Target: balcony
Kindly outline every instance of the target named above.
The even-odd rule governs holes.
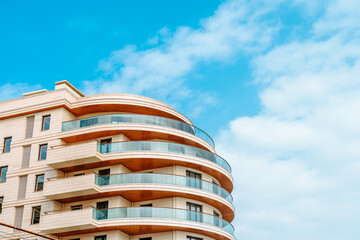
[[[98,143],[97,149],[99,153],[106,154],[111,153],[134,152],[138,151],[151,152],[160,152],[171,153],[182,154],[194,157],[205,159],[217,164],[226,170],[231,174],[231,168],[227,161],[215,154],[205,150],[198,148],[186,145],[174,143],[164,142],[142,141],[129,141],[127,142],[119,142],[106,144],[102,144]]]
[[[230,202],[233,200],[231,194],[224,189],[217,185],[203,180],[182,176],[164,174],[142,173],[134,173],[130,174],[118,174],[102,176],[96,175],[95,178],[95,183],[99,186],[123,185],[126,184],[145,184],[168,185],[200,189],[207,192],[215,194],[225,199]]]
[[[219,186],[203,180],[182,176],[163,174],[141,173],[133,173],[129,174],[118,174],[102,176],[95,174],[91,174],[66,178],[60,179],[51,179],[44,184],[44,196],[52,200],[56,200],[62,202],[68,202],[113,196],[121,196],[132,202],[171,197],[176,196],[194,199],[217,207],[222,214],[225,220],[232,221],[234,217],[234,208],[232,204],[232,196],[224,189]]]
[[[62,123],[62,131],[68,131],[81,128],[99,125],[110,124],[146,124],[167,127],[183,131],[189,133],[198,137],[206,142],[214,148],[215,146],[213,141],[210,136],[200,129],[192,125],[179,121],[167,118],[155,116],[148,115],[132,114],[115,114],[113,115],[105,115],[88,118],[66,122]]]
[[[52,234],[60,236],[66,236],[75,234],[82,234],[94,232],[98,232],[108,230],[120,230],[129,235],[133,235],[166,231],[179,230],[203,234],[219,240],[235,240],[233,226],[228,222],[218,217],[200,212],[189,211],[184,209],[145,207],[125,207],[123,208],[114,208],[104,209],[86,208],[81,210],[61,212],[55,212],[51,214],[41,216],[40,227],[40,231],[48,234]]]
[[[46,214],[41,216],[39,230],[42,232],[49,234],[55,234],[59,233],[64,232],[78,231],[86,229],[96,228],[96,226],[93,222],[92,217],[94,210],[89,207],[81,210],[72,211],[56,212],[50,212]]]
[[[231,193],[233,185],[230,166],[224,159],[217,155],[208,151],[201,149],[185,145],[165,142],[137,141],[119,142],[102,145],[96,141],[93,140],[69,145],[53,147],[49,149],[47,164],[51,167],[67,172],[119,164],[122,164],[130,170],[135,172],[150,169],[165,167],[175,165],[184,166],[197,169],[213,176],[220,181],[222,187]]]
[[[68,178],[63,178],[49,179],[44,185],[44,193],[43,191],[44,196],[52,200],[67,199],[82,196],[87,196],[99,193],[94,183],[96,178],[95,174],[87,174],[89,175],[76,176]]]

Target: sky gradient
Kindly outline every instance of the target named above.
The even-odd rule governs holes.
[[[360,123],[360,1],[354,0],[251,0],[144,1],[106,1],[106,5],[95,1],[9,1],[0,3],[0,100],[18,97],[23,93],[44,88],[52,90],[56,81],[66,79],[86,94],[113,92],[140,94],[166,102],[182,113],[190,117],[194,124],[213,136],[218,154],[226,158],[232,166],[235,183],[234,195],[236,211],[235,227],[237,239],[256,240],[304,240],[358,240],[360,233]]]

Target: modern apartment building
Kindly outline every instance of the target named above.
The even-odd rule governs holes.
[[[56,83],[55,90],[51,91],[42,90],[25,94],[20,98],[0,102],[0,222],[62,240],[209,240],[235,240],[231,223],[235,214],[232,199],[233,180],[229,164],[215,152],[213,141],[206,133],[193,125],[189,119],[162,102],[145,97],[126,94],[102,94],[86,96],[65,80]]]

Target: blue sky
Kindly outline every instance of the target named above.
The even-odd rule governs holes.
[[[93,1],[39,1],[33,2],[9,1],[0,3],[0,99],[19,97],[24,92],[45,88],[52,90],[56,81],[66,79],[86,94],[113,92],[141,94],[164,101],[191,118],[195,124],[214,137],[218,153],[226,158],[233,165],[235,185],[234,193],[237,216],[234,222],[237,238],[246,240],[271,239],[277,240],[300,239],[352,240],[360,237],[360,193],[358,188],[360,181],[360,110],[360,2],[355,0],[293,0],[163,1],[106,1],[106,5]]]

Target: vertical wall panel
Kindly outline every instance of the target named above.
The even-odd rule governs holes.
[[[26,127],[25,138],[31,138],[33,135],[34,120],[35,116],[29,116],[31,117],[27,117],[26,120]]]
[[[24,145],[23,150],[22,164],[21,168],[28,168],[29,166],[30,157],[31,149],[31,145],[27,146],[25,146]]]
[[[21,207],[15,207],[15,217],[14,226],[20,228],[22,227],[23,214],[24,206],[19,206]]]
[[[27,177],[29,176],[25,175],[27,176],[20,176],[19,179],[18,197],[18,200],[25,199],[26,191],[27,181]]]

